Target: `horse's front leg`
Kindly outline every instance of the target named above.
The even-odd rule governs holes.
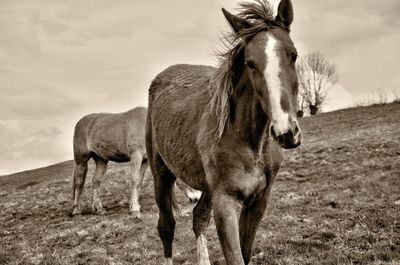
[[[213,197],[212,202],[215,222],[218,234],[218,235],[226,262],[226,264],[233,265],[243,265],[245,264],[243,259],[240,245],[239,234],[238,214],[241,207],[241,203],[236,197],[229,194],[225,191],[215,191]]]
[[[205,236],[205,231],[208,226],[210,219],[212,206],[211,208],[212,203],[211,196],[208,192],[204,192],[201,197],[199,201],[193,211],[193,228],[196,238],[197,243],[197,247],[198,265],[210,265],[209,256],[207,246],[207,240]]]
[[[252,247],[256,231],[263,216],[265,212],[270,192],[270,188],[257,196],[252,204],[243,206],[239,221],[240,237],[240,243],[243,257],[244,261],[244,264],[249,264],[251,257]]]
[[[253,195],[248,198],[255,198],[253,199],[244,201],[244,205],[242,209],[239,222],[240,236],[240,243],[242,251],[243,258],[245,264],[249,264],[251,257],[252,247],[256,231],[261,221],[266,209],[271,190],[273,184],[279,167],[274,167],[273,169],[269,169],[264,172],[263,178],[265,185],[260,185],[258,190],[257,188]]]

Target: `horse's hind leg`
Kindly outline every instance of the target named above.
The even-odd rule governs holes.
[[[132,176],[131,185],[131,192],[129,204],[129,209],[130,213],[134,215],[137,219],[141,217],[141,207],[139,203],[140,190],[143,180],[143,178],[147,164],[146,162],[142,163],[143,161],[143,154],[139,151],[135,151],[130,155],[131,163],[131,172]]]
[[[196,190],[192,188],[180,179],[177,179],[176,184],[184,193],[191,203],[197,203],[199,200],[202,194],[201,191]]]
[[[95,157],[94,159],[96,164],[96,168],[95,173],[92,180],[93,186],[93,196],[92,207],[93,211],[100,215],[102,215],[106,214],[106,212],[102,205],[102,203],[100,197],[100,189],[101,183],[104,177],[107,166],[107,161],[99,157]]]
[[[207,244],[207,240],[204,234],[205,231],[208,226],[210,220],[212,203],[211,196],[207,193],[203,193],[199,201],[195,207],[193,211],[193,229],[196,237],[197,243],[197,249],[198,265],[210,265],[209,257],[208,253]]]
[[[75,159],[75,166],[73,180],[73,211],[72,215],[76,215],[81,214],[80,198],[84,185],[87,173],[87,161],[89,160],[85,159],[79,160]]]
[[[174,235],[175,225],[176,224],[173,212],[173,208],[174,184],[176,178],[170,171],[166,166],[162,160],[158,155],[154,162],[154,166],[153,168],[155,196],[156,202],[159,209],[158,232],[163,244],[165,261],[164,262],[165,265],[172,265],[172,244]]]

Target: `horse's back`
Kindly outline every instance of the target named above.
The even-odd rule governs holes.
[[[151,85],[149,91],[150,100],[160,92],[168,88],[177,90],[178,89],[194,87],[199,83],[209,80],[215,71],[215,68],[210,66],[202,65],[177,64],[167,68],[156,76]]]
[[[95,154],[103,159],[118,162],[125,162],[129,161],[129,157],[134,149],[138,149],[145,154],[145,146],[144,139],[146,115],[146,108],[139,107],[123,113],[95,113],[87,115],[80,119],[75,127],[74,140],[74,150],[75,156],[85,152],[89,154]]]

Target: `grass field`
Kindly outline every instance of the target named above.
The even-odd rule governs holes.
[[[400,264],[400,103],[393,103],[343,110],[304,118],[300,121],[304,134],[304,142],[301,147],[292,151],[285,151],[285,159],[274,187],[267,213],[260,226],[255,240],[252,260],[253,264]],[[128,164],[112,164],[107,172],[107,177],[103,184],[102,199],[108,215],[98,216],[91,213],[91,177],[93,173],[93,163],[90,167],[83,197],[83,215],[71,219],[72,201],[71,179],[73,168],[72,160],[48,167],[0,177],[0,264],[162,264],[162,246],[156,231],[158,213],[154,200],[152,181],[147,179],[140,201],[143,213],[141,221],[130,217],[125,201],[128,194],[129,168]],[[196,264],[196,243],[192,229],[190,208],[194,207],[188,203],[180,191],[177,195],[183,209],[178,216],[174,245],[174,264]],[[207,233],[212,264],[224,264],[214,225],[212,221]]]

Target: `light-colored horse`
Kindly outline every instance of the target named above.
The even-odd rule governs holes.
[[[73,215],[81,214],[80,198],[84,185],[87,172],[87,163],[90,158],[94,159],[96,166],[95,173],[92,180],[93,186],[93,199],[92,204],[93,210],[99,214],[105,214],[106,212],[100,199],[100,186],[106,170],[108,161],[118,162],[126,162],[130,161],[132,177],[131,182],[131,193],[129,201],[129,211],[140,219],[141,209],[139,202],[139,195],[145,172],[148,165],[145,144],[145,125],[147,108],[139,107],[122,113],[99,113],[86,115],[76,123],[73,142],[75,166],[73,184]],[[181,187],[192,202],[197,201],[200,197],[201,193],[182,183]]]
[[[209,265],[207,242],[204,232],[209,222],[212,209],[219,238],[227,265],[241,265],[249,263],[255,234],[266,208],[271,188],[282,160],[282,148],[288,149],[300,146],[302,135],[296,119],[297,93],[298,84],[295,67],[297,52],[289,36],[290,26],[293,20],[293,8],[290,0],[281,0],[276,17],[266,0],[256,0],[256,3],[243,2],[241,12],[236,16],[223,9],[224,15],[233,29],[228,41],[229,49],[221,55],[221,65],[217,68],[196,65],[177,65],[167,68],[154,79],[149,90],[149,107],[146,128],[146,145],[149,163],[154,177],[155,197],[159,211],[158,231],[164,247],[165,265],[172,265],[172,244],[176,222],[172,208],[173,202],[173,185],[177,178],[183,180],[192,187],[204,192],[193,212],[193,227],[197,242],[198,261],[200,265]]]

